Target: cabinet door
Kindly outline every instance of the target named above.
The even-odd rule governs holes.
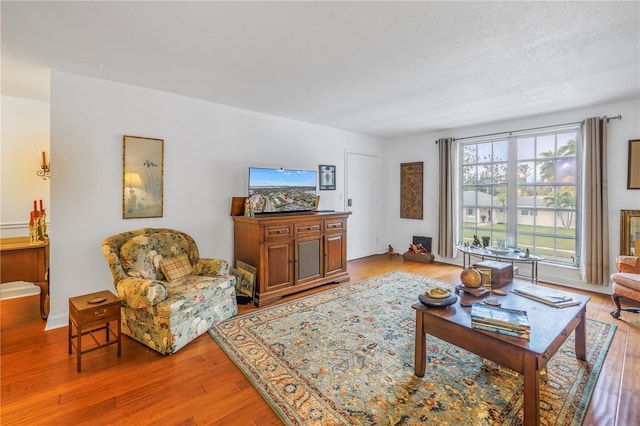
[[[296,242],[296,266],[295,270],[296,278],[296,284],[303,284],[318,279],[322,277],[322,240],[321,236],[316,236],[318,237],[303,239],[298,239]]]
[[[346,272],[347,268],[346,257],[346,234],[342,233],[330,234],[325,236],[325,276],[329,276]]]
[[[284,240],[282,241],[276,241],[265,244],[265,251],[263,259],[265,260],[263,288],[260,289],[261,293],[267,293],[278,289],[293,286],[293,259],[292,240]]]

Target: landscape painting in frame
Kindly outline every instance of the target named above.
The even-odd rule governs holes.
[[[163,217],[163,172],[164,140],[158,139],[124,135],[123,140],[123,219]]]

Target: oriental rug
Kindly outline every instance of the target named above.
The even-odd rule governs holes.
[[[211,335],[250,380],[287,425],[382,425],[393,424],[465,425],[498,424],[517,425],[522,423],[523,380],[521,375],[485,368],[480,357],[432,337],[428,337],[427,370],[424,379],[414,376],[415,311],[410,306],[417,301],[417,295],[429,288],[453,286],[441,281],[404,272],[396,271],[232,318],[211,330]],[[581,424],[616,326],[588,319],[587,328],[587,362],[575,360],[573,333],[548,364],[547,380],[542,383],[540,395],[542,424],[555,425]]]

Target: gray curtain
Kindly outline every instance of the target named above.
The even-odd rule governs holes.
[[[583,194],[583,219],[582,250],[583,255],[581,263],[582,279],[587,283],[603,285],[609,285],[609,242],[608,209],[607,153],[607,117],[601,118],[595,117],[586,120],[584,126],[584,169],[582,190]]]
[[[455,201],[454,197],[455,191],[454,166],[455,156],[452,152],[454,141],[452,138],[442,138],[437,141],[439,149],[439,215],[438,238],[438,255],[451,258],[454,256]]]

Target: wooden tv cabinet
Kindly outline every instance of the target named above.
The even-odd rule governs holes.
[[[347,249],[347,220],[349,213],[341,212],[311,212],[309,213],[296,213],[268,214],[255,217],[233,216],[234,224],[234,250],[235,260],[244,262],[257,268],[255,302],[259,307],[287,295],[328,283],[348,280],[346,253]]]

